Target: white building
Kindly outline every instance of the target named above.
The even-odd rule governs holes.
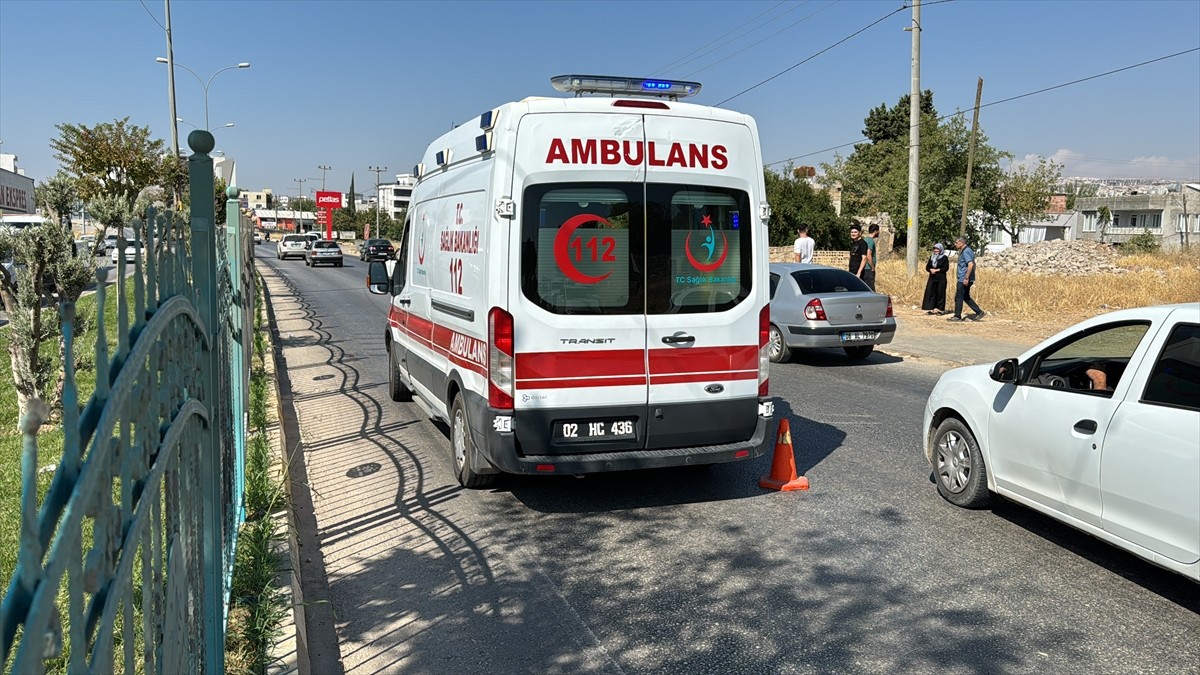
[[[398,174],[394,184],[379,185],[379,197],[381,201],[383,211],[394,219],[399,219],[407,210],[411,201],[412,193],[416,183],[416,177],[412,174]]]
[[[13,154],[0,154],[0,214],[32,214],[37,212],[34,191],[34,180],[24,175],[25,171],[17,166],[18,157]]]

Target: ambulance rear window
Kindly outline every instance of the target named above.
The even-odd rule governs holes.
[[[576,184],[536,185],[526,189],[523,217],[521,261],[523,294],[541,307],[557,314],[627,314],[643,312],[642,249],[642,184],[580,183]]]
[[[672,314],[722,312],[748,299],[753,287],[752,263],[753,229],[747,192],[723,187],[632,183],[583,183],[536,185],[526,188],[522,210],[521,287],[526,298],[555,314]]]

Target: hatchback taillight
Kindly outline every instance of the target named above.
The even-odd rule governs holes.
[[[500,308],[494,306],[489,312],[488,319],[489,329],[488,336],[489,350],[488,375],[489,379],[488,394],[488,405],[494,409],[512,410],[514,406],[513,396],[514,390],[514,328],[512,315]]]
[[[806,305],[804,312],[804,316],[809,320],[826,320],[827,318],[822,304],[819,298],[815,298]]]
[[[763,398],[769,394],[769,355],[770,315],[770,308],[769,304],[760,310],[758,343],[759,349],[758,395]]]
[[[892,300],[890,296],[888,296],[887,306],[886,309],[885,318],[893,318],[894,316]]]

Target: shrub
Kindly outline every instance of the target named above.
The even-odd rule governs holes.
[[[1142,253],[1154,253],[1161,250],[1161,241],[1147,229],[1127,241],[1119,246],[1120,250],[1127,255]]]

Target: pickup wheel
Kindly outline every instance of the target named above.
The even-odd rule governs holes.
[[[388,360],[389,364],[388,373],[388,392],[391,400],[397,402],[407,402],[412,400],[412,394],[403,383],[400,376],[398,365],[394,356],[390,343],[388,349]]]
[[[991,500],[987,485],[987,473],[982,454],[972,433],[965,423],[955,417],[948,417],[938,426],[934,435],[934,471],[939,493],[949,502],[964,508],[981,508]]]
[[[489,486],[495,480],[495,474],[487,474],[477,473],[474,465],[477,453],[473,443],[465,407],[463,403],[463,396],[460,394],[455,396],[451,406],[450,415],[450,424],[451,446],[456,477],[461,485],[468,488],[481,488]]]

